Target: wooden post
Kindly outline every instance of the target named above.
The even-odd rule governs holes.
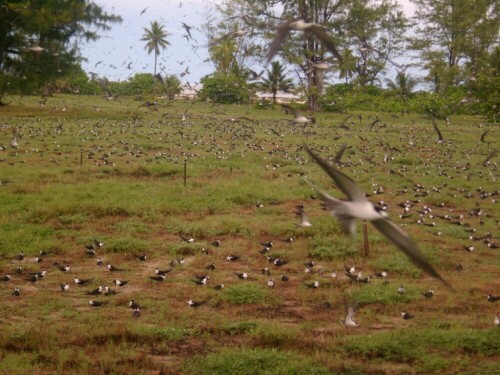
[[[367,225],[366,221],[363,221],[363,228],[364,246],[364,256],[367,257],[369,256],[369,245],[368,238]]]
[[[183,179],[184,187],[186,186],[187,180],[187,159],[185,159],[184,162],[184,172]]]

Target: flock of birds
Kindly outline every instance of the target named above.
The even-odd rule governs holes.
[[[466,158],[459,162],[452,162],[454,153],[461,152],[453,141],[445,139],[439,130],[437,141],[428,133],[416,135],[413,126],[401,131],[399,144],[391,145],[378,134],[382,131],[395,131],[395,127],[378,119],[347,116],[335,131],[336,137],[357,135],[363,143],[357,151],[343,143],[335,153],[333,148],[315,142],[323,137],[321,126],[311,119],[294,121],[304,116],[289,106],[283,106],[284,111],[293,112],[293,120],[259,121],[246,116],[230,117],[218,107],[206,106],[207,114],[191,113],[192,108],[189,104],[182,113],[183,118],[173,121],[159,113],[149,110],[148,115],[158,120],[120,123],[93,122],[89,128],[84,121],[78,125],[79,133],[71,136],[93,145],[87,149],[87,159],[98,165],[112,165],[122,159],[140,158],[146,164],[168,161],[177,163],[186,158],[203,158],[209,155],[223,161],[235,154],[261,153],[284,163],[294,162],[302,166],[307,164],[306,154],[331,177],[336,186],[348,197],[347,201],[336,199],[307,180],[323,201],[324,208],[337,218],[346,233],[353,233],[356,219],[369,221],[418,267],[450,288],[450,284],[436,271],[401,227],[386,218],[387,203],[382,200],[373,205],[366,197],[387,193],[382,186],[376,186],[373,192],[365,194],[353,180],[337,168],[345,168],[359,176],[368,174],[372,168],[387,169],[392,167],[390,161],[416,150],[422,155],[427,154],[419,173],[436,173],[446,180],[467,175],[467,179],[476,178],[490,178],[488,167],[496,168],[495,162],[484,162],[485,170],[476,170]],[[465,252],[471,252],[482,242],[487,249],[499,248],[491,233],[479,234],[476,228],[469,225],[464,214],[453,214],[445,202],[436,206],[424,205],[421,200],[434,193],[477,200],[476,207],[466,214],[480,225],[493,218],[478,202],[489,200],[494,204],[499,191],[473,190],[452,187],[445,183],[430,190],[410,178],[413,167],[403,165],[396,169],[390,169],[390,173],[404,182],[400,190],[391,193],[397,196],[413,195],[413,199],[405,199],[399,204],[401,211],[400,219],[403,225],[420,225],[436,229],[447,225],[462,227],[470,242],[463,245]],[[259,270],[232,270],[234,280],[256,281],[255,273],[271,288],[296,278],[296,269],[286,257],[272,255],[273,241],[263,243],[261,251],[269,265]],[[34,120],[33,124],[17,127],[11,141],[11,147],[18,152],[33,139],[54,139],[74,133],[61,124],[53,128],[43,127]],[[131,144],[121,139],[121,135],[127,132],[170,144],[169,152],[152,155],[141,146]],[[323,283],[324,269],[311,260],[304,261],[306,279],[299,283],[306,289],[318,289]],[[127,271],[98,257],[95,266],[107,273],[121,276],[112,280],[113,286],[123,292],[130,286],[129,280],[121,278]],[[201,273],[197,270],[190,280],[195,285],[212,287],[220,292],[226,286],[223,282],[211,286],[217,258],[212,260]],[[0,280],[8,283],[18,276],[35,286],[50,275],[46,269],[24,274],[21,264],[12,272],[6,273]],[[89,306],[97,309],[108,302],[95,297],[112,296],[119,293],[105,284],[82,293],[94,297],[88,301]],[[167,269],[156,269],[148,278],[151,282],[162,282],[168,280],[169,274],[177,268],[186,270],[185,259],[173,259]],[[363,274],[353,266],[345,266],[345,276],[349,283],[360,285],[371,282],[372,276]],[[315,224],[307,217],[305,205],[298,205],[296,213],[298,219],[297,230],[305,230]],[[354,321],[356,304],[347,304],[344,324],[349,327],[358,326]],[[308,136],[308,145],[293,145],[286,142],[287,134]],[[85,249],[86,256],[93,258],[104,244],[95,239]],[[53,266],[61,272],[72,273],[79,266],[57,263],[54,258]],[[223,255],[220,260],[237,264],[243,259],[239,253]],[[81,278],[76,275],[74,281],[78,288],[93,283],[96,278]],[[188,307],[197,307],[207,304],[208,300],[190,298],[185,301]],[[128,303],[134,317],[139,317],[141,313],[139,302],[132,300]],[[38,264],[53,255],[42,251],[32,260]],[[145,254],[133,254],[136,261],[148,263],[149,257]],[[71,282],[62,282],[59,290],[64,293],[72,289]],[[11,292],[16,297],[22,296],[23,288],[17,285]],[[369,129],[375,136],[368,143],[363,137]],[[283,273],[275,278],[274,272],[288,268],[293,274]],[[387,271],[377,271],[375,277],[387,279]],[[498,301],[498,296],[488,293],[487,300],[492,303]],[[282,164],[266,165],[266,169],[281,170]],[[330,155],[330,163],[319,157],[318,152]],[[337,271],[328,272],[329,280],[337,280]],[[414,315],[406,311],[401,313],[404,319],[411,319]],[[190,244],[195,242],[192,237],[182,237],[183,242]],[[30,153],[49,153],[50,149],[42,150],[31,149]],[[219,239],[210,244],[217,248],[223,248]],[[464,267],[458,261],[454,269],[460,273]],[[433,298],[433,289],[422,294],[427,298]],[[264,133],[263,137],[256,134],[255,123]],[[24,261],[24,253],[20,253],[13,261]],[[485,144],[484,131],[476,144]],[[201,128],[196,127],[194,120],[205,122]],[[396,292],[403,295],[406,289],[402,285]],[[293,243],[293,237],[282,239],[286,243]],[[202,248],[202,255],[215,255]],[[441,231],[436,231],[434,235],[441,236]],[[56,146],[53,150],[62,155]],[[258,202],[256,208],[260,208],[263,204]]]

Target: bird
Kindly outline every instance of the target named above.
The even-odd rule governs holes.
[[[103,286],[100,286],[92,290],[85,293],[85,295],[98,295],[102,294],[102,292],[104,288]]]
[[[100,258],[99,257],[96,261],[96,264],[99,266],[103,265],[103,260]]]
[[[488,301],[493,303],[494,302],[498,302],[496,301],[500,300],[500,296],[496,296],[489,294],[488,293],[487,298]]]
[[[281,258],[277,258],[273,260],[273,264],[278,267],[282,266],[288,263],[288,260]]]
[[[264,71],[263,69],[260,73],[258,73],[250,69],[248,69],[252,77],[250,80],[251,81],[258,81],[263,79],[262,73],[263,75]]]
[[[210,270],[215,270],[215,263],[211,263],[205,267],[205,269]]]
[[[377,272],[374,274],[378,277],[382,278],[386,278],[387,276],[387,272],[385,271],[380,271],[382,272]]]
[[[318,280],[313,281],[315,282],[309,283],[308,283],[303,284],[308,288],[313,288],[311,289],[319,288],[320,284]]]
[[[267,286],[273,288],[275,287],[275,283],[274,279],[271,279],[267,281]]]
[[[20,289],[19,287],[15,287],[12,293],[12,295],[17,296],[19,296],[21,292],[20,293]]]
[[[220,290],[224,289],[225,285],[221,283],[222,284],[218,284],[213,287],[213,289],[218,290]]]
[[[337,186],[349,199],[349,201],[343,202],[316,188],[333,216],[340,221],[344,231],[353,234],[356,228],[355,223],[356,218],[370,221],[379,231],[399,248],[417,266],[431,276],[439,280],[449,288],[451,287],[437,272],[421,252],[415,242],[401,229],[386,217],[386,213],[382,210],[379,211],[366,197],[357,184],[349,177],[336,169],[317,156],[306,146],[306,150],[313,159],[334,181]]]
[[[248,278],[248,273],[246,272],[236,272],[235,274],[238,278],[243,279],[244,279],[244,280]]]
[[[289,277],[288,276],[283,274],[283,275],[280,276],[280,280],[284,282],[285,282],[289,281]]]
[[[429,290],[423,293],[423,297],[424,296],[427,298],[432,298],[434,295],[434,291],[433,289],[429,289]]]
[[[273,241],[268,241],[260,244],[263,245],[265,247],[272,248],[273,246]]]
[[[138,309],[140,307],[138,303],[134,300],[132,300],[134,299],[130,300],[128,305],[129,305],[130,308],[134,309]]]
[[[280,104],[282,108],[284,108],[285,109],[287,113],[292,112],[294,116],[294,119],[289,121],[294,124],[305,124],[311,122],[311,123],[315,123],[315,121],[314,117],[307,117],[303,115],[301,111],[290,106],[285,104]]]
[[[402,294],[406,293],[406,289],[402,284],[397,290],[398,294]]]
[[[354,322],[354,319],[353,321],[356,311],[355,313],[356,304],[352,305],[350,305],[346,306],[346,316],[343,322],[344,326],[349,327],[358,327],[358,323]]]
[[[157,268],[155,270],[155,274],[158,275],[164,276],[165,275],[173,270],[172,268],[162,270]]]
[[[198,275],[200,276],[195,276],[192,280],[195,284],[200,285],[207,285],[208,281],[211,278],[207,275]]]
[[[16,257],[17,260],[22,261],[24,258],[24,252],[21,251]]]
[[[222,37],[215,39],[210,42],[208,46],[211,47],[226,39],[233,39],[244,36],[244,35],[248,33],[248,28],[243,28],[245,29],[239,29],[237,30],[224,35]]]
[[[140,17],[142,15],[146,12],[149,7],[150,6],[143,8],[141,12],[140,13]]]
[[[61,291],[63,291],[64,292],[69,290],[70,285],[68,283],[64,284],[61,283],[60,286]]]
[[[67,265],[63,265],[65,266],[59,264],[58,262],[54,262],[53,265],[58,268],[61,272],[69,272],[70,268],[71,267]]]
[[[296,227],[309,227],[313,225],[309,222],[307,215],[306,217],[306,215],[303,207],[301,205],[298,212],[296,212],[300,217],[300,223],[296,224]]]
[[[132,316],[136,318],[140,317],[140,310],[141,309],[137,308],[133,310],[132,315]]]
[[[433,117],[432,121],[433,127],[436,132],[438,136],[438,142],[443,142],[444,140],[444,139],[441,132],[438,127],[437,124],[436,120]]]
[[[227,261],[235,261],[239,259],[241,257],[234,255],[229,255],[226,257]]]
[[[7,282],[11,280],[11,278],[10,274],[7,274],[3,276],[0,278],[0,282],[1,281]]]
[[[94,308],[100,307],[106,304],[107,303],[106,301],[90,300],[88,301],[90,302],[88,302],[91,307],[96,307]]]
[[[337,49],[334,41],[326,32],[323,26],[313,23],[307,23],[302,19],[292,19],[294,20],[289,20],[281,24],[276,27],[276,34],[269,48],[268,54],[265,59],[266,65],[270,62],[279,50],[284,40],[290,31],[310,31],[319,39],[325,48],[332,52],[341,64],[343,60]]]
[[[17,274],[21,274],[23,269],[21,265],[18,265],[15,270],[14,272]]]
[[[147,260],[147,256],[146,254],[142,254],[138,255],[139,254],[133,254],[134,257],[140,261],[144,261]]]
[[[211,243],[211,244],[216,247],[220,247],[221,245],[221,240],[217,239],[215,240]]]
[[[207,302],[207,300],[201,301],[194,301],[191,299],[187,301],[188,305],[193,308],[198,307],[202,305]]]
[[[88,279],[84,279],[74,278],[74,280],[75,284],[80,285],[84,285],[92,281],[94,279],[92,278]]]
[[[114,281],[113,279],[114,284],[118,287],[122,287],[124,286],[129,282],[126,280],[121,280],[115,279]]]
[[[500,318],[499,316],[495,316],[494,321],[494,325],[498,327],[500,326]]]
[[[408,320],[413,318],[415,317],[411,314],[407,312],[401,312],[401,317],[402,315],[403,319]]]
[[[165,275],[158,275],[156,276],[152,276],[148,277],[152,280],[157,281],[163,281],[167,278],[166,277]]]
[[[111,272],[118,272],[123,271],[123,269],[117,268],[117,267],[113,265],[108,263],[106,266],[107,269]]]
[[[183,22],[181,22],[182,24],[182,26],[186,31],[190,39],[192,39],[192,36],[190,31],[192,27],[193,26],[190,26]]]
[[[182,235],[180,236],[182,240],[188,243],[194,243],[195,241],[193,237],[186,237]]]

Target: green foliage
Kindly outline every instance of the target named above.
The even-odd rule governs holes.
[[[403,294],[396,293],[398,286],[389,284],[377,283],[377,280],[372,280],[372,282],[358,289],[353,290],[350,294],[350,300],[355,301],[361,306],[375,303],[386,304],[394,304],[407,303],[422,296],[417,291],[411,288],[406,288],[407,292]]]
[[[144,28],[144,36],[139,40],[146,42],[145,47],[149,55],[154,51],[154,71],[153,76],[156,76],[157,58],[160,53],[160,49],[164,50],[170,44],[166,38],[170,34],[164,29],[164,25],[159,23],[156,20],[151,22],[150,28]]]
[[[3,1],[0,11],[0,73],[10,76],[11,84],[24,92],[34,92],[49,83],[55,84],[55,80],[65,76],[78,63],[79,55],[76,41],[82,40],[89,41],[98,39],[98,30],[108,30],[111,23],[121,22],[121,17],[106,13],[101,7],[94,2],[89,0],[75,1],[70,0],[50,1],[25,1]]]
[[[203,101],[209,100],[218,103],[230,104],[231,103],[248,103],[250,99],[250,91],[247,82],[243,77],[232,74],[226,74],[217,72],[211,75],[203,77],[200,82],[203,86],[199,93],[198,98]]]
[[[273,103],[276,103],[276,97],[278,90],[286,93],[290,92],[294,87],[292,79],[286,77],[285,67],[278,61],[273,61],[271,64],[271,69],[268,74],[267,78],[264,78],[260,86],[264,91],[270,91],[273,95]]]
[[[324,375],[331,374],[326,368],[313,362],[314,361],[301,358],[294,353],[265,349],[227,349],[220,352],[210,354],[204,357],[195,358],[193,362],[190,361],[186,363],[186,370],[188,374],[210,375],[227,374],[250,375],[260,374],[261,375]]]
[[[128,79],[130,80],[124,84],[122,89],[118,91],[127,95],[135,96],[138,95],[151,94],[153,91],[153,85],[154,81],[153,79],[153,75],[149,73],[138,73]]]
[[[167,75],[163,78],[164,88],[165,92],[169,100],[175,99],[175,95],[179,94],[181,91],[181,82],[178,77],[172,74],[168,75]]]

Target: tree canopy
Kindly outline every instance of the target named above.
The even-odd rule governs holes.
[[[108,30],[112,23],[122,22],[120,17],[106,12],[93,1],[85,0],[0,0],[0,73],[5,84],[7,77],[19,84],[18,85],[28,90],[37,89],[63,75],[73,68],[81,59],[78,47],[79,41],[96,41],[99,37],[98,32]]]

